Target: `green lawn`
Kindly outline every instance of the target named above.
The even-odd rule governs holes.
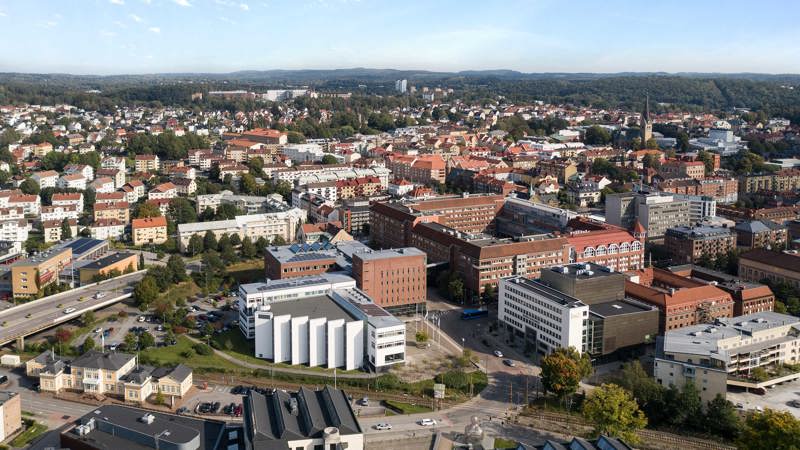
[[[249,363],[261,365],[266,369],[271,367],[292,368],[299,368],[314,372],[322,372],[333,373],[333,370],[321,367],[309,367],[305,365],[295,366],[280,363],[275,364],[263,359],[256,358],[254,355],[255,350],[253,341],[246,339],[238,328],[234,328],[228,331],[213,335],[212,342],[216,342],[217,348],[226,353],[236,358]],[[364,373],[358,370],[351,370],[337,369],[337,374],[344,375],[349,374]]]
[[[516,441],[506,439],[502,438],[495,438],[494,443],[494,448],[499,449],[516,449],[518,445]]]
[[[229,265],[227,268],[227,273],[239,283],[249,283],[263,281],[265,277],[264,267],[264,263],[263,259],[255,259]]]
[[[169,366],[176,365],[182,363],[194,368],[207,368],[231,370],[237,370],[242,368],[214,354],[206,356],[197,354],[192,348],[194,343],[185,336],[178,336],[176,345],[171,346],[147,349],[142,355],[142,360],[149,364]]]
[[[398,411],[401,414],[412,414],[428,412],[433,411],[428,406],[418,405],[396,401],[387,400],[384,401],[385,405],[391,409]]]
[[[25,419],[24,421],[27,428],[9,443],[13,447],[25,447],[32,441],[47,431],[47,426],[29,419]]]
[[[190,279],[189,281],[180,283],[169,288],[166,292],[161,295],[161,298],[170,300],[174,302],[181,298],[185,300],[194,295],[200,292],[200,288],[196,285],[194,281]]]

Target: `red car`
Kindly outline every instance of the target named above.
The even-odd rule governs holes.
[[[234,416],[239,417],[242,415],[243,409],[243,405],[240,403],[234,410]]]

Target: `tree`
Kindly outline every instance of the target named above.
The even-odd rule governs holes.
[[[65,328],[60,327],[56,329],[55,334],[56,341],[61,344],[68,342],[72,337],[72,332]]]
[[[234,219],[236,215],[240,215],[240,210],[239,212],[234,204],[228,203],[224,203],[217,206],[216,212],[214,216],[215,220],[230,220]]]
[[[157,217],[161,216],[161,212],[159,207],[154,204],[145,202],[138,205],[136,209],[135,216],[137,218],[144,218]]]
[[[598,435],[602,434],[621,438],[628,443],[638,443],[637,431],[647,426],[647,419],[637,404],[630,392],[615,384],[603,384],[592,393],[583,405],[583,416],[594,424],[594,432]]]
[[[240,251],[243,257],[249,259],[254,258],[257,254],[257,250],[256,246],[252,242],[249,236],[246,236],[242,241]]]
[[[649,138],[645,143],[645,148],[650,149],[658,149],[659,147],[657,140],[654,138]]]
[[[464,284],[460,277],[456,276],[452,277],[448,283],[447,288],[448,294],[451,300],[459,302],[463,302],[465,295]]]
[[[606,145],[611,142],[611,136],[607,129],[604,128],[597,125],[593,125],[586,130],[584,140],[585,143],[591,145]]]
[[[273,239],[272,244],[276,246],[281,246],[286,245],[286,242],[285,238],[281,235],[275,235]]]
[[[322,158],[321,163],[325,165],[335,164],[339,161],[334,157],[336,156],[329,154],[325,154]]]
[[[154,403],[157,405],[163,405],[165,404],[165,400],[164,395],[161,390],[158,390],[154,398]]]
[[[239,235],[237,234],[231,234],[230,237],[230,241],[231,245],[235,246],[239,246],[241,243],[241,239]]]
[[[741,429],[741,421],[734,405],[720,394],[717,394],[713,400],[709,401],[705,413],[704,428],[716,435],[731,438],[737,438]]]
[[[197,214],[195,209],[187,198],[177,197],[170,200],[168,211],[169,217],[176,223],[190,223],[197,222]]]
[[[61,226],[61,239],[64,240],[72,238],[72,230],[68,218],[64,218],[62,221]]]
[[[249,173],[244,173],[240,178],[240,189],[243,193],[248,194],[252,194],[257,193],[258,189],[258,185],[253,175]]]
[[[155,346],[156,342],[154,336],[150,333],[145,331],[139,335],[138,341],[140,350],[144,350],[151,347]]]
[[[91,311],[86,311],[81,317],[81,323],[85,326],[90,326],[96,321],[94,312],[90,310]]]
[[[38,195],[40,191],[40,185],[36,181],[31,178],[28,178],[20,184],[19,188],[24,194],[33,195]]]
[[[136,351],[138,348],[138,338],[136,334],[132,332],[129,332],[125,335],[124,340],[125,350],[130,352],[131,351]]]
[[[798,450],[800,441],[800,419],[795,418],[789,411],[776,411],[768,408],[763,412],[750,413],[746,418],[739,442],[740,448],[751,450]]]
[[[207,339],[207,341],[210,340],[214,330],[213,326],[209,323],[207,321],[204,326],[202,328],[202,333]]]
[[[209,230],[205,234],[203,241],[205,250],[217,250],[218,246],[217,240],[215,234]]]
[[[203,239],[199,234],[193,234],[190,238],[187,248],[190,255],[194,256],[198,254],[203,252],[204,248],[204,244]]]
[[[424,344],[428,341],[429,337],[427,333],[423,331],[420,331],[416,333],[415,337],[415,341],[420,344]]]
[[[639,406],[645,413],[651,424],[656,424],[661,422],[664,418],[664,387],[657,383],[655,379],[649,376],[638,360],[624,364],[619,375],[613,382],[632,393]]]
[[[558,397],[563,398],[576,392],[581,380],[591,374],[592,369],[591,362],[587,353],[580,354],[573,346],[568,348],[559,348],[543,358],[541,365],[541,376],[543,387],[548,391],[553,393]]]
[[[664,413],[667,423],[676,428],[683,427],[698,427],[702,420],[702,404],[697,387],[691,382],[687,382],[680,390],[673,386],[666,390],[664,397]]]
[[[178,255],[171,255],[169,258],[165,269],[173,283],[179,283],[184,281],[188,279],[188,278],[184,261],[182,257]]]
[[[92,350],[96,348],[96,344],[94,340],[91,336],[87,336],[84,341],[82,345],[82,350],[84,353]]]
[[[264,253],[266,249],[269,244],[267,240],[262,236],[257,239],[257,240],[255,244],[257,257],[258,256],[264,256]]]
[[[160,290],[156,282],[155,278],[148,274],[138,283],[134,289],[134,299],[141,310],[144,310],[159,296]]]

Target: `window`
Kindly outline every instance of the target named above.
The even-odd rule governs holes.
[[[633,251],[637,251],[641,250],[641,243],[638,241],[633,241],[631,245],[631,250]]]
[[[606,254],[606,247],[602,245],[598,247],[596,251],[596,255],[601,256]]]
[[[593,247],[587,247],[584,251],[584,257],[594,257],[595,255],[595,251]]]
[[[610,244],[608,248],[608,254],[617,254],[619,250],[619,247],[615,244]]]

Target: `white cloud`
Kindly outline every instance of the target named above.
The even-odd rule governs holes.
[[[115,32],[105,30],[101,30],[100,33],[101,36],[106,37],[114,37],[118,34]]]
[[[141,17],[135,14],[130,14],[129,16],[131,19],[132,20],[138,23],[142,22],[143,20]]]
[[[223,16],[218,19],[221,21],[232,25],[236,25],[237,23],[237,22],[227,17],[226,17]]]
[[[185,7],[190,7],[192,6],[189,0],[173,0],[174,3],[180,6]]]
[[[142,2],[148,5],[150,5],[152,2],[152,0],[142,0]]]
[[[121,21],[117,21],[119,20],[113,22],[113,23],[120,28],[127,28],[127,25]]]
[[[52,21],[46,21],[41,25],[47,28],[52,28],[58,25],[58,22],[54,21],[50,20]]]
[[[7,15],[4,11],[0,10],[0,17],[7,17]]]
[[[148,30],[149,31],[153,33],[159,34],[161,31],[159,27],[149,27]]]
[[[244,3],[240,3],[239,6],[240,9],[244,11],[248,11],[249,9],[249,8],[248,4]]]
[[[124,5],[124,0],[109,0],[109,1],[111,4],[120,5]]]

